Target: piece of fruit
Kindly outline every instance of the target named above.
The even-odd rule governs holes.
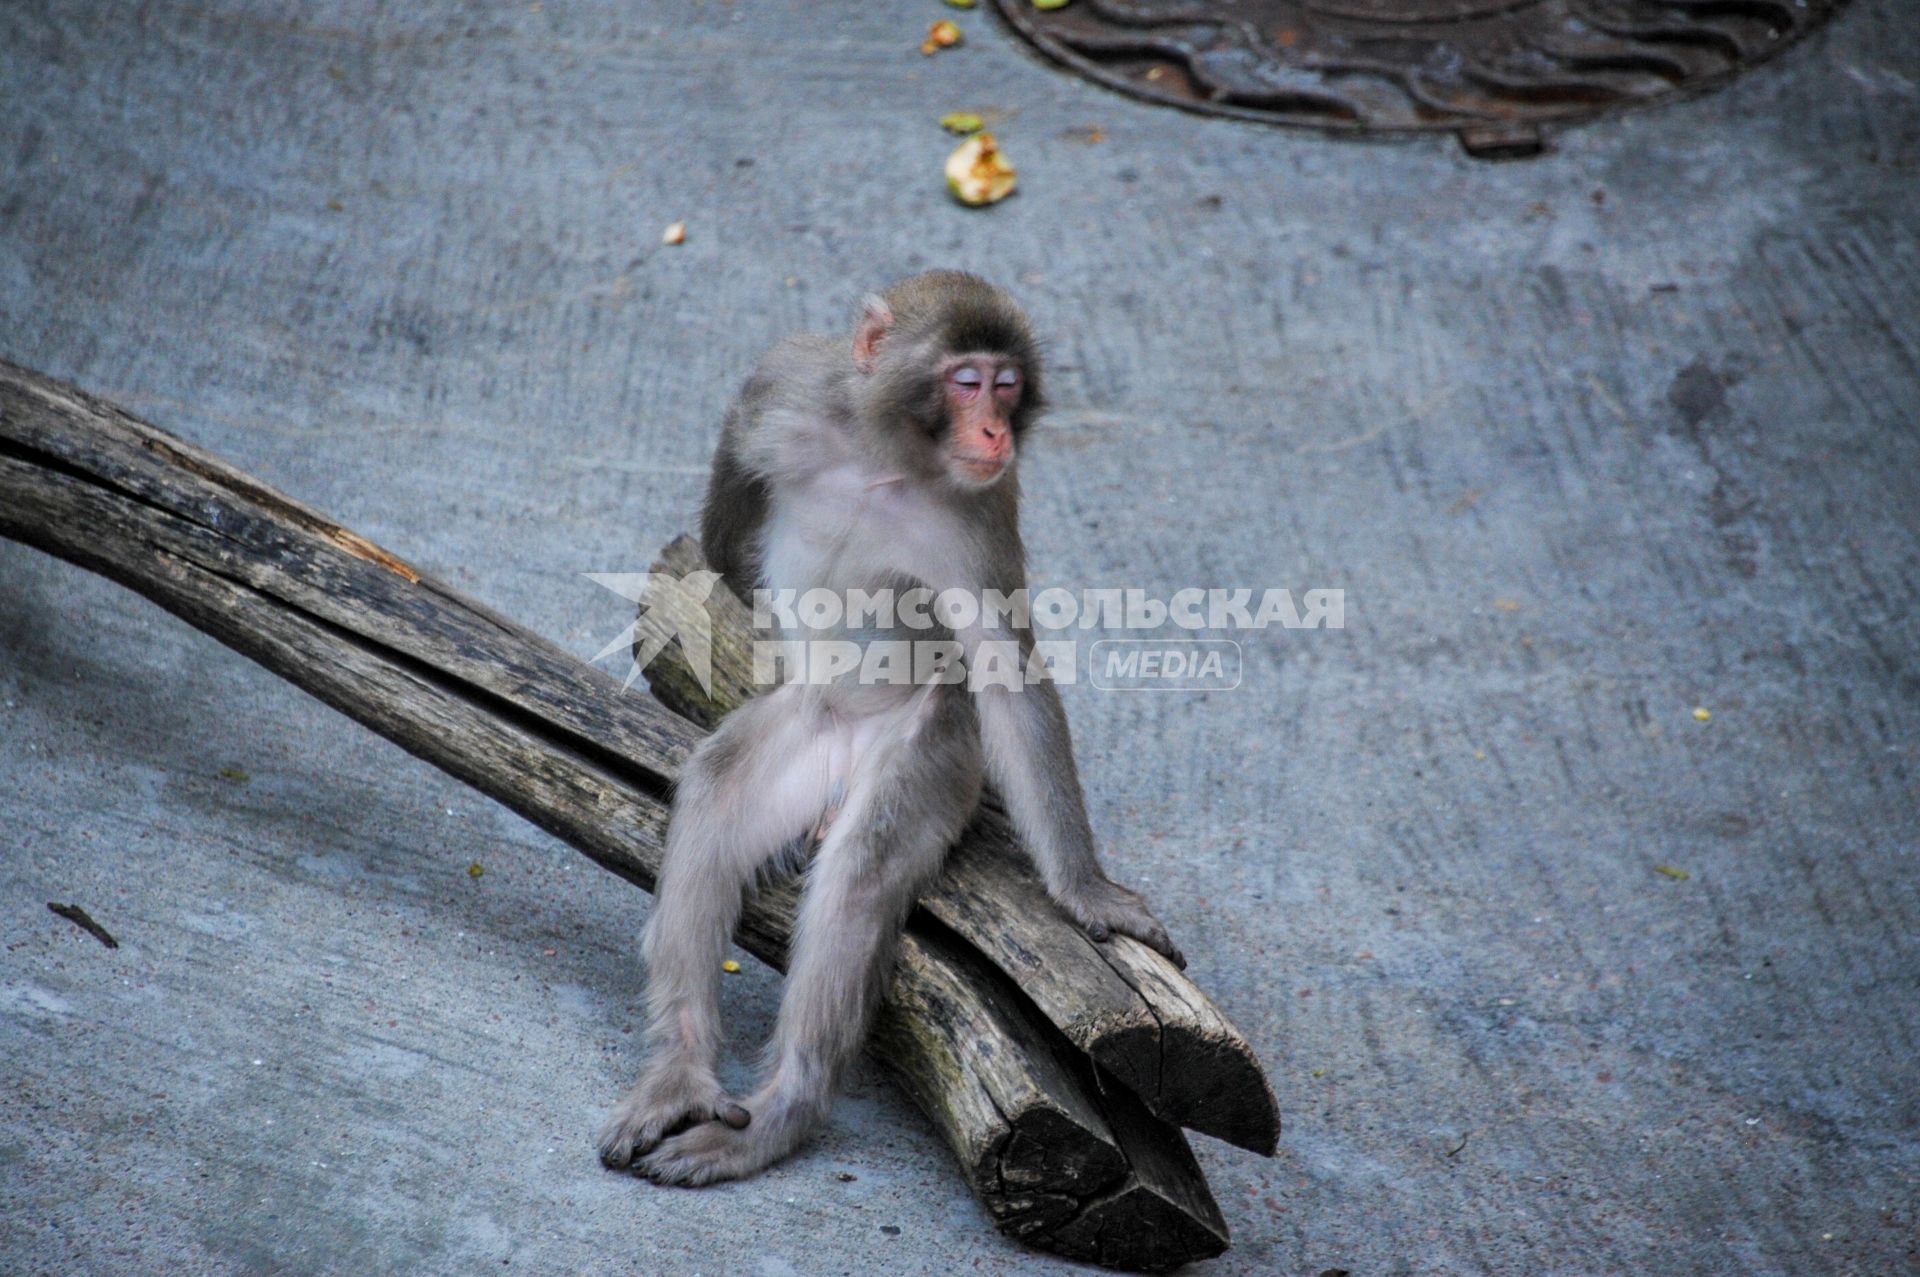
[[[1071,0],[1032,0],[1034,9],[1044,11],[1050,11],[1064,8]]]
[[[957,135],[966,135],[979,132],[984,126],[983,118],[975,112],[953,112],[939,118],[939,124],[944,130]]]
[[[962,33],[956,24],[948,20],[939,20],[930,26],[926,39],[920,47],[920,52],[924,55],[932,55],[941,49],[959,45],[962,41]]]
[[[1005,158],[992,135],[984,132],[971,137],[952,152],[945,165],[945,177],[950,191],[963,204],[976,207],[997,202],[1013,192],[1017,178],[1016,171]]]
[[[662,243],[671,246],[683,244],[687,235],[684,222],[677,221],[668,225],[662,233]]]

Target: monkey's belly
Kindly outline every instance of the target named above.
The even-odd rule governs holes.
[[[810,690],[817,727],[812,749],[824,780],[825,800],[812,824],[788,851],[803,860],[818,850],[847,808],[857,804],[881,782],[884,771],[898,760],[903,751],[914,748],[924,726],[936,715],[944,698],[965,695],[962,690],[946,683],[913,687],[864,688],[835,686]]]
[[[800,654],[781,674],[789,681],[798,681],[820,690],[821,702],[854,714],[882,713],[909,700],[915,691],[932,683],[963,682],[961,649],[950,630],[938,625],[914,626],[899,622],[891,625],[835,626],[783,630],[781,639],[805,644]]]

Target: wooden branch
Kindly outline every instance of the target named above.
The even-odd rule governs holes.
[[[998,967],[1071,1042],[1141,1100],[1157,1117],[1271,1156],[1280,1131],[1276,1100],[1249,1043],[1188,977],[1157,953],[1125,936],[1097,945],[1056,910],[1001,810],[989,803],[949,857],[942,879],[920,902],[924,911]],[[635,646],[703,624],[710,631],[712,692],[704,692],[679,643],[660,650],[645,671],[655,695],[682,715],[710,726],[753,690],[751,613],[721,586],[708,593],[681,580],[707,567],[698,543],[683,535],[668,545],[653,566],[654,579],[642,600]]]
[[[663,846],[667,794],[700,729],[545,641],[212,456],[73,389],[0,360],[0,532],[123,583],[412,752],[503,803],[619,875],[651,890]],[[901,1078],[959,1157],[963,1174],[1003,1232],[1040,1248],[1117,1267],[1156,1271],[1224,1251],[1228,1231],[1178,1130],[1097,1092],[1090,1066],[996,974],[930,936],[909,936],[873,1043],[877,1055]],[[791,887],[756,894],[737,938],[755,956],[780,966],[793,919]]]

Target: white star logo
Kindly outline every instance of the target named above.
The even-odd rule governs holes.
[[[663,573],[586,573],[587,578],[640,606],[640,611],[624,631],[591,659],[595,664],[622,650],[631,653],[631,664],[622,686],[630,688],[640,675],[669,644],[677,640],[702,691],[711,694],[711,627],[704,605],[721,574],[704,568],[681,577]],[[672,607],[661,607],[662,599],[671,599]]]

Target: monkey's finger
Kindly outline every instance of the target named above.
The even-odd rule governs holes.
[[[1184,970],[1186,965],[1186,960],[1182,952],[1172,941],[1164,927],[1150,923],[1135,929],[1129,929],[1126,933],[1156,951],[1171,962],[1178,968]]]
[[[1147,940],[1148,944],[1178,968],[1184,969],[1186,963],[1183,953],[1171,940],[1164,928],[1154,927]]]
[[[1086,929],[1088,935],[1097,942],[1107,941],[1111,936],[1111,930],[1105,923],[1095,922],[1087,924]]]
[[[739,1104],[728,1103],[720,1106],[716,1114],[717,1119],[734,1130],[743,1130],[751,1123],[751,1113]]]

